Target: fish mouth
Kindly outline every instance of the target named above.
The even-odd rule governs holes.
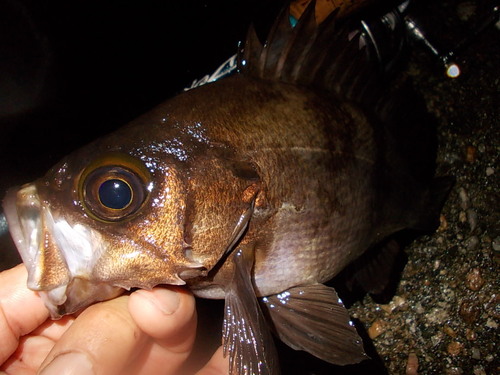
[[[92,270],[95,263],[104,250],[105,246],[99,232],[80,224],[72,225],[60,215],[55,218],[47,202],[41,199],[35,184],[28,184],[18,188],[9,189],[3,202],[3,207],[9,230],[28,272],[28,288],[39,293],[53,318],[59,318],[63,315],[72,313],[94,302],[101,301],[116,297],[125,290],[121,288],[97,281],[92,281]]]

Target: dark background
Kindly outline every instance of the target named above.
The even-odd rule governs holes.
[[[10,186],[28,182],[41,175],[64,155],[98,137],[115,129],[190,85],[192,81],[212,72],[227,58],[235,53],[238,41],[243,39],[250,22],[254,22],[260,35],[264,34],[283,1],[260,0],[178,1],[82,1],[0,0],[0,195]],[[444,211],[449,224],[446,231],[424,238],[408,249],[409,259],[400,288],[396,293],[407,301],[406,308],[386,314],[368,297],[362,297],[350,308],[362,333],[378,320],[387,321],[389,325],[381,339],[367,340],[367,350],[374,359],[360,365],[338,368],[280,346],[284,374],[403,374],[409,352],[417,352],[422,373],[431,374],[446,373],[457,374],[483,370],[490,374],[498,365],[496,355],[492,358],[486,353],[495,353],[495,342],[498,338],[490,320],[498,319],[498,249],[498,189],[498,177],[499,31],[492,27],[459,55],[464,75],[455,81],[446,79],[433,58],[414,44],[409,50],[409,63],[402,71],[423,95],[429,109],[439,120],[440,153],[438,159],[439,173],[457,176],[457,184]],[[469,32],[491,8],[492,1],[420,1],[414,12],[424,27],[443,49],[449,49]],[[204,339],[216,344],[219,340],[221,304],[213,301],[200,302],[199,311]],[[19,261],[8,235],[0,238],[0,264],[5,268]],[[481,270],[486,285],[479,291],[470,291],[463,278],[473,267]],[[480,313],[475,321],[466,320],[459,313],[464,299],[479,305]],[[432,320],[433,309],[445,303],[448,318],[443,321]],[[459,342],[463,348],[457,356],[448,350],[451,342]],[[442,296],[442,285],[451,287],[454,293],[450,301]],[[470,341],[465,337],[467,329],[476,331],[480,339]],[[476,223],[473,229],[468,216],[470,210],[476,213]],[[436,270],[436,261],[447,271],[448,279]],[[469,193],[469,202],[465,207],[461,189]],[[456,335],[442,332],[445,325],[452,327]],[[472,357],[474,347],[481,352],[480,358]],[[415,307],[423,300],[424,313]],[[485,175],[486,168],[493,168],[493,175]],[[470,146],[474,151],[472,162],[468,155]],[[468,247],[472,237],[479,245]],[[369,12],[379,12],[376,5]]]

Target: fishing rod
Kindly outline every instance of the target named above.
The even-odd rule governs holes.
[[[500,13],[499,1],[494,1],[488,14],[483,17],[476,27],[471,30],[465,38],[460,41],[452,49],[444,50],[437,47],[438,45],[412,14],[413,4],[412,0],[405,0],[396,4],[388,11],[381,16],[365,17],[361,18],[355,32],[360,33],[360,38],[367,46],[371,58],[379,67],[382,72],[389,73],[400,61],[403,50],[409,46],[413,40],[435,58],[448,78],[458,78],[461,73],[460,65],[457,61],[460,52],[470,45],[483,33],[499,21]],[[318,23],[324,20],[328,14],[337,9],[339,17],[348,17],[366,7],[384,2],[367,0],[358,2],[354,2],[346,0],[316,0],[316,19]],[[228,59],[211,75],[206,75],[198,80],[194,80],[190,86],[185,88],[186,91],[229,75],[237,70],[237,56],[233,55]],[[290,22],[293,27],[311,0],[294,0],[290,6]]]

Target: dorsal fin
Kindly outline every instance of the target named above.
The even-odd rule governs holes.
[[[360,102],[365,102],[369,98],[375,96],[370,88],[378,76],[378,71],[375,65],[370,61],[360,33],[347,21],[338,17],[338,10],[333,11],[320,25],[316,24],[315,9],[315,1],[312,0],[294,27],[290,23],[289,7],[284,7],[271,29],[264,45],[260,43],[253,27],[249,30],[244,47],[239,56],[238,65],[240,72],[249,76],[318,88],[333,92],[343,97]]]

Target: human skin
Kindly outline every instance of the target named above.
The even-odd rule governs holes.
[[[51,320],[48,312],[38,294],[26,288],[27,271],[22,264],[0,273],[0,355],[0,374],[26,375],[31,374],[58,375],[81,374],[131,375],[152,374],[177,374],[191,353],[196,333],[196,315],[194,298],[187,290],[177,287],[157,287],[149,291],[141,290],[105,302],[94,304],[78,314],[65,316],[57,321]],[[207,364],[196,375],[219,375],[228,373],[228,361],[224,359],[220,347]]]

